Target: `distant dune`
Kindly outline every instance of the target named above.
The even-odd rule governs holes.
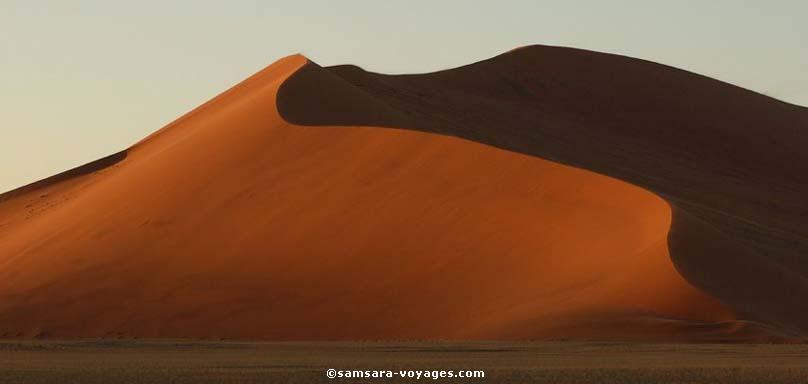
[[[299,55],[282,59],[123,152],[0,196],[0,334],[4,337],[188,337],[286,340],[451,339],[605,339],[689,341],[779,340],[803,337],[808,327],[808,312],[801,303],[808,293],[808,205],[802,195],[808,191],[808,111],[715,80],[641,60],[565,48],[524,47],[467,67],[420,75],[393,76],[370,73],[353,66],[323,68]]]

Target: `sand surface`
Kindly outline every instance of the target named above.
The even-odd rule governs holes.
[[[785,288],[794,289],[794,296],[774,296],[787,303],[799,297],[803,276],[741,241],[677,197],[660,196],[618,179],[547,160],[572,161],[507,144],[541,142],[542,130],[519,131],[518,122],[530,123],[524,103],[543,111],[551,107],[531,103],[538,89],[495,76],[476,76],[474,80],[504,82],[516,94],[479,86],[462,76],[464,69],[434,74],[431,87],[417,88],[422,77],[384,77],[349,67],[324,69],[298,55],[284,58],[125,151],[81,169],[0,196],[0,335],[9,337],[214,337],[282,340],[505,339],[762,340],[798,333],[802,311],[764,303]],[[749,277],[773,278],[768,274],[782,274],[751,299],[722,284]],[[580,158],[590,160],[621,147],[589,151],[590,138],[581,132]],[[744,254],[745,269],[716,261]],[[628,174],[634,172],[605,154],[606,163]],[[659,167],[655,176],[662,180],[676,169]],[[479,137],[459,131],[479,127]],[[515,121],[501,124],[502,112]]]
[[[370,382],[505,383],[577,383],[581,384],[668,383],[684,384],[689,383],[803,383],[808,381],[808,345],[732,344],[688,344],[576,342],[292,342],[251,342],[168,340],[0,341],[0,381],[4,383],[37,384],[42,383],[166,383],[366,383]],[[400,372],[421,371],[442,371],[482,373],[485,378],[463,379],[400,378]],[[394,371],[397,375],[392,378],[328,379],[327,369],[346,371],[365,370]]]

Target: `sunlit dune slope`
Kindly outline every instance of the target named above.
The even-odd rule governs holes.
[[[288,123],[276,111],[278,87],[300,68],[323,81],[310,92],[309,104],[291,106],[312,112],[333,110],[369,116],[383,123],[407,123],[412,116],[327,73],[301,56],[291,56],[276,63],[117,156],[65,176],[47,180],[0,197],[0,334],[9,337],[97,337],[101,336],[224,337],[278,339],[384,339],[573,338],[683,340],[757,338],[760,332],[735,319],[732,310],[688,283],[675,269],[667,251],[672,209],[659,196],[621,181],[531,156],[444,135],[391,128],[343,126],[309,127]]]

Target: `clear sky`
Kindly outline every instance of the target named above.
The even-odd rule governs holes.
[[[701,73],[798,104],[808,105],[808,1],[724,1],[542,1],[538,0],[510,1],[399,1],[357,0],[353,1],[251,0],[209,1],[0,0],[0,191],[5,191],[121,150],[282,56],[299,51],[322,65],[352,63],[377,72],[398,73],[434,71],[478,61],[519,46],[537,43],[570,46],[640,57]]]

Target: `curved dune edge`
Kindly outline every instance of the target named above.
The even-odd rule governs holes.
[[[295,55],[273,65],[131,148],[126,158],[116,164],[0,200],[0,334],[6,337],[210,337],[284,339],[500,339],[567,338],[668,340],[729,340],[762,338],[750,323],[733,321],[732,311],[686,282],[674,268],[666,251],[671,212],[665,201],[637,187],[590,172],[451,137],[396,129],[340,126],[317,130],[284,122],[274,108],[276,91],[286,78],[306,65],[307,59]]]
[[[680,234],[671,248],[671,258],[687,280],[735,309],[743,318],[768,325],[791,338],[802,338],[808,328],[808,311],[798,302],[808,295],[808,263],[803,262],[808,251],[808,206],[802,196],[808,188],[804,175],[808,173],[808,136],[803,134],[808,126],[808,110],[700,75],[638,59],[562,47],[528,46],[464,67],[418,75],[386,75],[367,72],[355,66],[338,66],[322,69],[313,64],[289,78],[279,91],[279,111],[286,120],[302,125],[323,127],[332,124],[393,127],[445,134],[601,173],[634,184],[663,196],[674,208],[673,233]],[[340,93],[305,93],[312,83],[327,84]],[[363,108],[345,108],[326,99],[332,98],[350,100],[353,96]],[[320,114],[309,113],[302,99],[319,106]],[[363,102],[372,98],[376,105]]]

